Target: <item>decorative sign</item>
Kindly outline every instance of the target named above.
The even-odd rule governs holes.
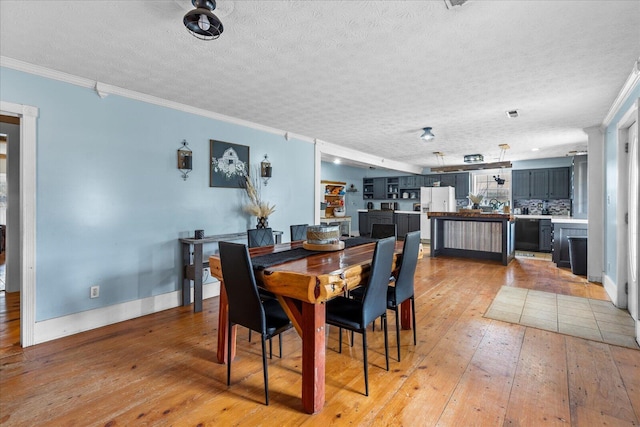
[[[210,140],[210,155],[211,159],[210,176],[210,187],[244,188],[244,176],[249,174],[249,147],[241,145],[220,141]]]

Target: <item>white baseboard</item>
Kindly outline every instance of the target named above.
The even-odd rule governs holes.
[[[77,313],[36,323],[34,333],[35,337],[34,344],[38,344],[60,338],[128,320],[180,306],[182,302],[182,290],[172,292],[146,298]],[[220,282],[216,280],[203,285],[203,298],[206,299],[218,296],[220,292]],[[193,301],[193,288],[191,288],[191,298]]]
[[[609,297],[614,305],[619,308],[627,308],[625,307],[619,307],[618,302],[618,292],[616,284],[605,274],[603,274],[603,285]]]
[[[587,279],[589,282],[596,283],[603,283],[602,281],[602,277],[601,275],[599,276],[588,276]]]

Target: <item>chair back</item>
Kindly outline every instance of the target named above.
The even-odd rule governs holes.
[[[398,276],[396,280],[395,289],[396,300],[398,303],[406,300],[414,294],[414,277],[416,269],[418,257],[420,241],[420,231],[414,231],[406,234],[405,236],[400,266]]]
[[[377,318],[386,313],[387,307],[387,290],[393,262],[393,256],[395,248],[395,237],[387,237],[389,238],[380,239],[376,244],[372,262],[369,280],[364,292],[362,307],[362,324],[365,326]]]
[[[371,238],[375,238],[380,239],[389,237],[393,236],[395,239],[397,236],[397,228],[396,224],[389,224],[375,223],[371,225]]]
[[[297,241],[306,240],[306,235],[308,224],[302,224],[298,225],[290,225],[290,229],[291,241]]]
[[[275,245],[272,228],[265,228],[261,229],[247,229],[248,243],[248,247],[250,248],[254,247],[271,246]]]
[[[242,244],[220,241],[219,246],[222,273],[228,300],[229,321],[234,324],[238,324],[259,332],[265,333],[266,327],[265,312],[259,296],[252,265],[247,246]]]

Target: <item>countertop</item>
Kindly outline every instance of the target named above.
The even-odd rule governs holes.
[[[371,209],[358,209],[357,212],[364,212],[362,213],[369,212],[389,212],[407,214],[420,214],[420,212],[418,211],[409,211],[397,210],[393,211],[389,210]]]
[[[511,214],[493,213],[466,212],[465,212],[429,212],[428,215],[429,218],[447,217],[468,218],[473,218],[496,219],[505,219],[514,220],[514,218]]]
[[[571,223],[584,224],[588,224],[588,219],[572,218],[574,217],[563,215],[515,215],[516,219],[550,219],[552,223]]]

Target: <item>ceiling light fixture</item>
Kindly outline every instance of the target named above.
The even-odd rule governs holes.
[[[216,0],[192,0],[192,4],[197,8],[186,13],[183,19],[183,23],[189,32],[196,37],[203,40],[215,40],[223,33],[223,25],[217,16],[212,12],[216,7]]]
[[[472,154],[470,155],[465,155],[464,158],[464,163],[481,163],[485,160],[482,154]]]
[[[432,132],[432,127],[427,127],[423,128],[423,132],[424,131],[420,138],[426,141],[434,140],[435,136]]]
[[[506,111],[506,114],[508,118],[515,118],[519,117],[519,113],[518,110],[509,110],[511,111]]]

